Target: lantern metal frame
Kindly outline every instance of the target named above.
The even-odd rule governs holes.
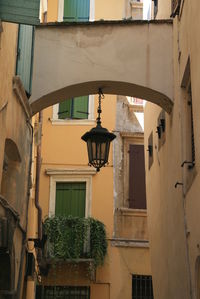
[[[96,127],[92,128],[91,130],[87,132],[81,137],[87,144],[88,155],[89,161],[89,165],[95,167],[99,172],[101,167],[108,165],[108,161],[110,145],[110,142],[116,138],[116,134],[110,133],[105,127],[104,129],[101,125],[101,115],[102,111],[101,106],[101,101],[104,97],[104,96],[101,89],[100,88],[98,93],[99,95],[99,102],[97,111],[98,115],[96,120],[97,124]]]

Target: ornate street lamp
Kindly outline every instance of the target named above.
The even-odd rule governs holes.
[[[116,136],[115,134],[111,133],[105,128],[104,129],[101,125],[101,117],[100,115],[102,111],[101,108],[101,99],[105,97],[102,93],[101,89],[99,89],[99,103],[97,111],[98,112],[98,116],[96,120],[97,121],[97,125],[88,132],[85,133],[81,138],[86,142],[87,142],[88,155],[89,159],[89,165],[95,167],[99,172],[101,167],[109,163],[108,162],[110,143]]]

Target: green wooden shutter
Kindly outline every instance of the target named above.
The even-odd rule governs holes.
[[[72,104],[72,100],[66,100],[62,102],[59,105],[59,107],[58,118],[61,119],[71,118]]]
[[[64,3],[64,18],[63,16],[64,21],[89,21],[89,20],[90,0],[65,0]]]
[[[87,119],[88,117],[88,96],[84,96],[80,97],[74,98],[73,103],[73,118],[78,119]]]
[[[40,23],[39,16],[40,4],[40,0],[0,0],[0,17],[1,21],[5,21],[24,24],[32,25],[36,25]]]
[[[76,183],[72,182],[59,182],[57,183],[56,184],[56,198],[55,215],[67,216],[70,215],[74,216],[83,217],[85,216],[85,209],[86,187],[86,183],[84,182]]]
[[[29,25],[19,25],[18,42],[17,58],[16,69],[16,74],[20,76],[26,91],[29,95],[31,94],[32,76],[33,53],[33,49],[34,31],[34,27]]]
[[[90,5],[90,0],[77,0],[77,20],[80,21],[89,21],[89,17]]]
[[[64,21],[76,21],[76,12],[77,0],[64,0],[64,15],[63,17]]]

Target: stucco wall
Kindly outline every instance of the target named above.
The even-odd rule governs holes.
[[[37,27],[36,34],[34,57],[33,86],[33,92],[30,101],[34,113],[41,109],[60,101],[65,97],[70,98],[74,96],[78,96],[90,94],[96,94],[100,86],[105,94],[119,94],[127,96],[133,96],[146,99],[160,105],[169,112],[172,108],[173,102],[172,98],[173,90],[172,82],[173,78],[172,65],[172,25],[170,21],[158,22],[149,23],[145,21],[131,21],[133,22],[100,23],[54,25]]]
[[[154,162],[149,172],[148,167],[146,163],[147,184],[147,192],[149,215],[149,225],[152,262],[152,269],[154,284],[155,298],[196,298],[199,286],[197,283],[198,279],[197,274],[197,266],[196,262],[199,255],[199,235],[198,231],[199,223],[198,216],[200,209],[198,197],[199,175],[199,129],[200,125],[199,120],[199,97],[200,53],[200,44],[198,36],[199,29],[199,1],[190,1],[186,0],[182,2],[183,6],[179,17],[174,18],[174,100],[175,104],[171,116],[167,116],[166,123],[166,142],[158,153],[155,147],[157,144],[157,137],[156,133],[157,119],[160,109],[148,103],[145,110],[145,143],[147,148],[147,139],[152,129],[154,135]],[[185,160],[187,127],[185,130],[186,116],[185,104],[187,92],[185,88],[181,88],[184,72],[186,68],[188,57],[190,57],[190,70],[192,94],[194,134],[195,146],[195,167],[189,170],[185,164],[182,168],[181,165]],[[187,186],[186,182],[189,175],[191,179],[190,187]],[[177,181],[184,184],[173,188]],[[148,155],[146,152],[146,159],[148,164]],[[160,4],[160,8],[162,4],[160,0]]]
[[[31,116],[28,111],[28,100],[19,78],[15,77],[18,25],[3,23],[3,30],[0,34],[1,41],[0,56],[1,71],[0,74],[0,129],[1,133],[0,146],[0,189],[1,209],[0,216],[6,216],[8,220],[8,250],[11,262],[11,287],[10,291],[15,291],[20,293],[23,287],[23,283],[24,277],[21,271],[23,267],[25,259],[24,237],[27,229],[27,209],[29,196],[30,182],[30,164],[31,154],[32,132],[30,118]]]

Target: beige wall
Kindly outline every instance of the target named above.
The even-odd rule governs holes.
[[[30,101],[34,113],[41,109],[60,101],[65,97],[68,98],[90,94],[96,94],[99,88],[102,87],[104,93],[111,94],[118,94],[138,97],[147,99],[162,106],[166,111],[170,112],[173,104],[172,96],[173,92],[173,87],[172,83],[173,79],[172,72],[173,65],[172,54],[172,24],[170,21],[149,23],[145,21],[138,23],[134,21],[130,23],[116,23],[112,24],[100,23],[96,24],[48,26],[38,27],[36,31],[34,58],[33,91]]]
[[[199,223],[198,216],[200,208],[198,199],[199,195],[199,149],[200,145],[198,136],[199,128],[199,99],[200,51],[200,44],[198,36],[199,32],[199,1],[190,1],[186,0],[181,2],[183,5],[179,17],[174,18],[174,100],[175,104],[171,115],[166,118],[166,142],[158,153],[156,149],[158,139],[156,134],[157,118],[161,109],[150,104],[146,104],[145,115],[145,143],[147,148],[147,139],[152,129],[154,136],[154,162],[149,172],[148,167],[148,156],[146,153],[147,194],[148,198],[149,222],[152,270],[154,283],[155,298],[196,298],[199,277],[197,277],[197,259],[199,255],[199,236],[198,231]],[[183,168],[181,165],[186,159],[186,147],[188,147],[187,137],[188,129],[184,129],[186,122],[187,93],[186,88],[181,88],[183,77],[185,82],[184,73],[187,65],[188,57],[190,57],[190,71],[192,91],[193,115],[195,150],[196,155],[194,168],[189,170],[186,163]],[[162,12],[162,3],[161,0],[159,3],[160,17]],[[174,186],[177,181],[184,184],[183,186],[179,185],[175,189]],[[163,10],[166,9],[164,4],[168,4],[163,2]]]
[[[6,23],[2,23],[2,31],[0,34],[0,63],[1,67],[0,78],[0,129],[1,133],[0,144],[0,207],[0,216],[7,217],[8,223],[8,248],[7,253],[10,257],[11,263],[11,286],[9,291],[15,291],[21,294],[24,282],[24,273],[23,269],[25,264],[26,257],[25,252],[26,251],[24,238],[27,228],[27,214],[30,186],[30,167],[32,135],[30,108],[28,102],[28,100],[19,77],[15,77],[17,51],[18,25]],[[7,265],[6,269],[2,268],[1,271],[4,271],[10,267]]]
[[[158,11],[156,17],[156,19],[170,19],[171,13],[171,0],[158,0]]]

